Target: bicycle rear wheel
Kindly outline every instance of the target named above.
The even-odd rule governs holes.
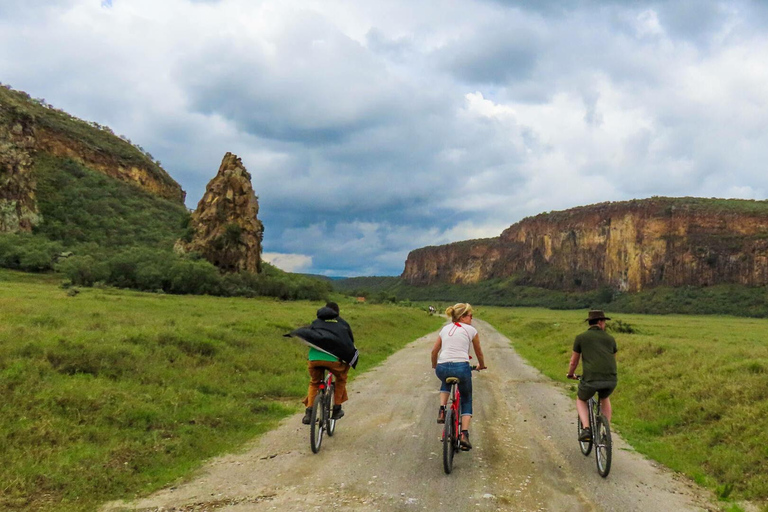
[[[449,406],[446,410],[445,422],[443,432],[443,460],[444,470],[446,474],[450,474],[452,471],[453,460],[455,449],[455,440],[457,433],[455,432],[454,417],[454,412]]]
[[[597,468],[599,475],[604,478],[607,477],[610,471],[612,458],[612,443],[609,422],[604,416],[601,415],[596,418],[596,428],[593,434],[595,445],[595,449]]]
[[[593,434],[593,438],[588,441],[579,441],[581,452],[584,456],[588,456],[592,449],[594,436]],[[578,434],[579,438],[580,438],[584,429],[580,417],[577,417],[578,427]]]
[[[333,382],[327,390],[328,400],[326,400],[327,407],[326,408],[326,412],[328,420],[327,423],[327,432],[329,436],[333,436],[335,432],[336,420],[331,418],[333,412],[333,408],[335,404],[334,395],[335,397],[335,385]]]
[[[324,431],[324,418],[323,409],[324,393],[319,391],[314,400],[311,414],[310,427],[310,444],[313,453],[318,453],[320,449]]]

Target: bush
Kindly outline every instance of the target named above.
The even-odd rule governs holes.
[[[100,281],[106,281],[109,275],[109,271],[106,264],[97,261],[90,255],[84,256],[75,256],[67,258],[57,265],[57,270],[62,273],[70,280],[72,284],[89,287]]]
[[[52,270],[57,257],[63,250],[63,244],[56,242],[52,242],[42,236],[23,233],[25,234],[0,234],[0,266],[13,269],[31,272],[42,272]]]

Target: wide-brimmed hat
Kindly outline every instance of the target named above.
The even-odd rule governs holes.
[[[610,320],[610,318],[605,316],[604,311],[602,310],[590,310],[588,314],[588,318],[584,321],[597,320]]]

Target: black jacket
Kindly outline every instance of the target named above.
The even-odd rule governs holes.
[[[332,308],[322,307],[317,312],[317,318],[309,326],[299,328],[283,336],[290,337],[296,337],[301,339],[310,346],[334,356],[343,362],[355,368],[359,357],[359,353],[354,344],[354,339],[351,328],[348,323],[339,316]]]

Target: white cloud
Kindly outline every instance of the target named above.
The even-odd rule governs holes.
[[[286,254],[265,252],[262,255],[263,260],[287,272],[303,272],[311,268],[312,264],[312,258],[313,257],[301,254]]]

